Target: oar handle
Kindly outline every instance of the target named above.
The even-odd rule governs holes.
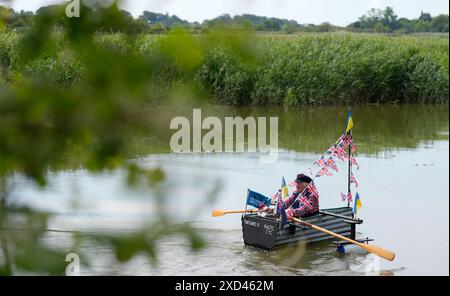
[[[357,245],[362,248],[364,249],[368,252],[373,253],[387,260],[392,261],[393,261],[395,257],[395,253],[392,252],[373,245],[364,244],[348,238],[339,234],[333,232],[305,221],[295,218],[291,217],[290,219],[293,221],[301,224],[311,228],[322,232],[353,244]]]
[[[229,214],[243,213],[248,212],[255,212],[259,210],[252,209],[250,210],[233,210],[227,211],[224,213]]]

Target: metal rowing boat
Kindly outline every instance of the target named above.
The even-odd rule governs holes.
[[[280,228],[280,222],[272,215],[262,216],[256,213],[247,213],[241,216],[242,223],[244,244],[268,250],[284,245],[295,244],[301,241],[308,243],[313,243],[326,240],[335,239],[335,238],[324,233],[290,221]],[[356,239],[356,225],[364,222],[362,220],[353,218],[352,208],[348,207],[334,208],[321,210],[318,214],[301,219],[310,223],[324,228],[354,240]]]

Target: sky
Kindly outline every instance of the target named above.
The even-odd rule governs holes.
[[[417,18],[421,11],[428,12],[434,16],[440,14],[449,14],[449,2],[445,0],[331,0],[122,0],[122,8],[130,12],[136,17],[146,10],[156,12],[174,14],[191,22],[196,21],[201,22],[206,19],[210,19],[225,13],[232,15],[247,13],[263,16],[291,19],[303,24],[308,23],[319,24],[323,22],[329,22],[336,25],[345,26],[355,21],[362,15],[371,8],[378,8],[382,9],[388,6],[392,6],[398,17]],[[64,2],[60,0],[13,0],[11,5],[14,9],[34,11],[45,5]]]

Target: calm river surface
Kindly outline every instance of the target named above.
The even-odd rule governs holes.
[[[258,153],[205,153],[173,154],[168,151],[170,137],[169,120],[161,122],[167,129],[168,139],[158,139],[160,153],[147,153],[132,160],[146,167],[161,167],[167,175],[167,181],[162,194],[174,220],[194,222],[207,243],[205,248],[197,252],[190,251],[188,242],[180,237],[170,237],[158,243],[158,264],[153,264],[142,254],[126,263],[117,263],[110,248],[89,240],[83,242],[78,251],[81,257],[90,261],[90,265],[81,267],[81,275],[346,275],[364,275],[364,265],[368,258],[365,254],[338,254],[332,243],[328,242],[302,247],[284,247],[269,253],[244,246],[239,215],[231,215],[215,218],[210,217],[212,209],[240,209],[244,207],[247,187],[270,196],[276,191],[283,175],[289,182],[299,173],[304,172],[336,141],[345,125],[346,107],[341,107],[306,108],[301,111],[233,109],[229,108],[204,110],[205,115],[236,116],[279,116],[279,153],[276,163],[260,164]],[[374,244],[394,251],[397,257],[394,262],[380,261],[381,273],[387,275],[449,275],[449,121],[448,106],[365,106],[353,108],[354,127],[353,134],[359,149],[357,156],[360,168],[355,173],[363,206],[358,215],[365,222],[357,228],[359,236],[374,238]],[[69,253],[72,239],[72,231],[87,233],[128,234],[139,228],[154,217],[158,209],[152,194],[138,188],[129,189],[126,185],[124,171],[118,170],[107,173],[94,174],[82,169],[71,169],[64,172],[49,172],[49,185],[43,190],[21,176],[15,176],[15,186],[10,199],[14,204],[26,205],[53,213],[48,229],[64,232],[49,231],[45,239],[48,244]],[[340,199],[340,192],[346,192],[346,169],[344,163],[340,163],[341,172],[335,176],[317,178],[315,182],[319,190],[321,208],[341,207],[345,205]],[[208,198],[218,189],[213,198]]]

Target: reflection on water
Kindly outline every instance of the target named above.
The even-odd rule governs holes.
[[[449,114],[447,105],[404,105],[400,106],[394,105],[358,106],[352,107],[353,114],[355,139],[359,145],[359,152],[365,154],[375,154],[389,149],[414,148],[423,143],[430,145],[435,141],[448,139]],[[345,127],[348,108],[341,106],[323,106],[321,107],[305,107],[299,110],[290,110],[270,108],[266,109],[258,109],[243,107],[202,107],[202,119],[211,116],[216,116],[223,121],[224,117],[279,117],[279,145],[281,149],[285,149],[290,151],[322,153],[334,142]],[[146,143],[135,142],[134,144],[141,148],[133,147],[136,151],[144,154],[149,151],[170,152],[169,142],[171,136],[175,131],[168,128],[173,117],[178,116],[184,116],[192,122],[192,108],[158,108],[144,110],[148,114],[157,113],[163,127],[167,127],[166,138],[150,139],[146,138]],[[148,147],[147,151],[142,147]],[[204,130],[203,135],[208,131]]]
[[[172,238],[162,242],[159,249],[160,256],[157,264],[150,264],[144,255],[140,255],[130,262],[123,264],[115,263],[111,249],[100,246],[93,242],[87,241],[83,244],[81,258],[89,259],[90,265],[82,267],[82,275],[97,275],[101,274],[112,275],[180,275],[184,276],[201,275],[300,275],[308,276],[323,275],[366,275],[367,262],[369,255],[359,254],[340,254],[335,251],[335,247],[332,243],[326,242],[308,245],[292,246],[281,247],[270,252],[243,245],[240,239],[241,234],[240,230],[215,230],[201,229],[200,233],[208,239],[209,243],[207,248],[198,252],[189,252],[185,241],[179,238]],[[62,247],[69,246],[70,238],[68,234],[48,233],[47,242],[54,245],[58,245]],[[399,268],[388,270],[379,269],[373,274],[390,275],[403,269]]]
[[[194,221],[208,241],[207,248],[197,253],[189,252],[188,243],[180,238],[165,239],[159,246],[159,265],[151,265],[143,254],[126,264],[115,263],[111,250],[88,240],[81,248],[82,256],[91,259],[91,265],[82,269],[88,274],[177,275],[364,275],[362,266],[368,255],[349,254],[342,255],[335,252],[335,247],[328,242],[313,245],[285,247],[269,252],[243,246],[239,215],[230,215],[219,218],[210,218],[211,208],[243,209],[246,189],[251,188],[268,195],[277,190],[282,175],[289,181],[298,173],[304,171],[336,140],[345,121],[346,109],[342,107],[321,107],[292,111],[278,110],[281,151],[277,163],[260,165],[257,154],[248,153],[230,154],[167,154],[171,131],[167,131],[168,137],[155,142],[143,136],[132,141],[136,154],[145,156],[133,158],[142,165],[150,167],[161,166],[167,174],[167,183],[164,189],[168,207],[174,209],[172,219],[182,221]],[[374,244],[397,252],[396,262],[379,262],[382,275],[448,274],[448,196],[449,192],[448,177],[448,106],[364,106],[352,108],[355,123],[354,138],[360,149],[359,162],[361,169],[355,172],[363,205],[359,216],[366,221],[357,228],[361,235],[376,239]],[[82,169],[49,173],[49,186],[42,191],[20,176],[15,176],[16,186],[10,198],[15,202],[54,212],[50,225],[52,229],[118,233],[132,231],[153,217],[157,208],[153,199],[139,188],[129,189],[124,180],[124,172],[119,170],[108,173],[92,174]],[[332,177],[324,177],[316,180],[322,209],[343,206],[338,193],[346,190],[346,174],[342,173]],[[273,110],[236,109],[223,107],[220,116],[274,116]],[[65,249],[71,246],[69,233],[49,232],[47,238],[49,244]],[[212,192],[217,189],[217,183],[222,187],[215,201],[207,201]],[[204,116],[215,115],[218,109],[203,109]],[[434,243],[423,245],[417,241],[417,237],[427,238]],[[173,110],[162,110],[159,115],[166,113],[174,116]],[[146,155],[154,149],[164,153]],[[428,256],[417,256],[418,250]],[[345,173],[345,163],[340,163],[341,168]]]

